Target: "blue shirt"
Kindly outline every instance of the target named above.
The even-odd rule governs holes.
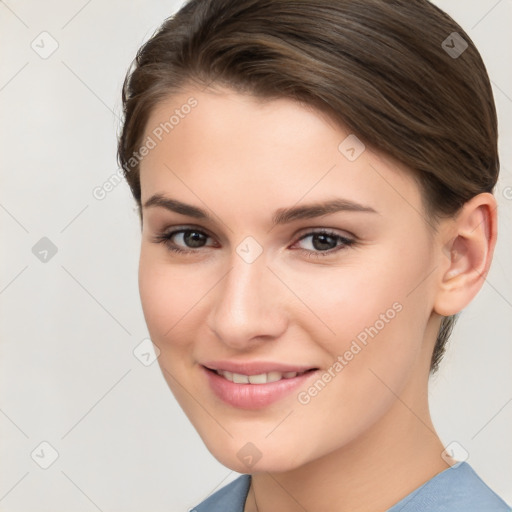
[[[500,497],[485,484],[468,463],[462,462],[441,472],[415,490],[392,507],[386,512],[511,512],[512,510]],[[243,512],[251,481],[251,475],[244,474],[212,495],[194,508],[191,512]]]

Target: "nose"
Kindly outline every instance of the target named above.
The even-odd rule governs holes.
[[[268,267],[266,261],[262,254],[255,262],[248,263],[234,253],[231,263],[231,269],[220,283],[215,288],[215,293],[212,297],[212,306],[208,318],[208,324],[211,330],[216,334],[220,341],[232,348],[239,350],[243,350],[254,347],[254,343],[277,338],[286,330],[288,319],[283,303],[280,299],[283,295],[282,285]]]

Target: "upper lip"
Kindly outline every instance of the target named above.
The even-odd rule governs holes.
[[[232,362],[234,361],[208,361],[201,364],[206,367],[212,370],[222,370],[244,375],[257,375],[274,371],[283,373],[290,372],[296,372],[298,373],[317,368],[310,365],[291,365],[278,362],[264,361]]]

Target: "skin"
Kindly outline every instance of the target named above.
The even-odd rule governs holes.
[[[454,314],[466,306],[478,291],[488,270],[496,239],[496,204],[492,194],[481,194],[470,200],[456,217],[440,221],[435,231],[425,217],[421,191],[406,168],[368,148],[354,161],[349,161],[337,148],[350,133],[319,112],[287,99],[264,101],[221,88],[201,91],[192,87],[159,104],[148,121],[145,137],[192,95],[199,103],[141,162],[142,205],[156,193],[208,210],[214,221],[193,218],[158,206],[143,208],[139,282],[141,301],[151,338],[160,350],[159,363],[168,385],[211,453],[224,465],[241,473],[252,473],[252,484],[244,511],[384,511],[450,465],[441,457],[443,446],[433,427],[429,412],[427,390],[430,359],[442,315]],[[219,400],[208,385],[199,363],[214,359],[280,361],[328,370],[364,328],[372,325],[396,302],[402,309],[308,404],[300,404],[295,392],[261,410],[238,409]],[[339,196],[373,208],[378,213],[345,211],[271,227],[272,215],[277,209],[331,199]],[[173,236],[173,243],[194,253],[176,254],[154,239],[160,234],[186,227],[206,233],[202,247],[190,247],[182,235]],[[311,232],[324,228],[355,241],[339,250],[338,239],[328,239],[330,254],[322,257]],[[264,249],[253,263],[244,262],[235,249],[249,235]],[[254,466],[248,467],[236,453],[250,441],[262,455]]]

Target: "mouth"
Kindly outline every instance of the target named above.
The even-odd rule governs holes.
[[[270,370],[270,364],[258,364],[258,370],[233,371],[221,368],[225,366],[235,366],[228,363],[216,368],[201,365],[209,388],[217,398],[233,407],[241,409],[261,409],[285,398],[301,387],[307,386],[310,381],[318,372],[319,368],[292,367],[287,365],[272,365],[280,366],[280,370]]]
[[[319,368],[313,368],[302,371],[286,371],[288,372],[273,371],[250,375],[223,370],[209,368],[205,366],[205,369],[218,375],[231,382],[238,384],[249,384],[258,385],[271,383],[286,379],[291,379],[317,370]]]

